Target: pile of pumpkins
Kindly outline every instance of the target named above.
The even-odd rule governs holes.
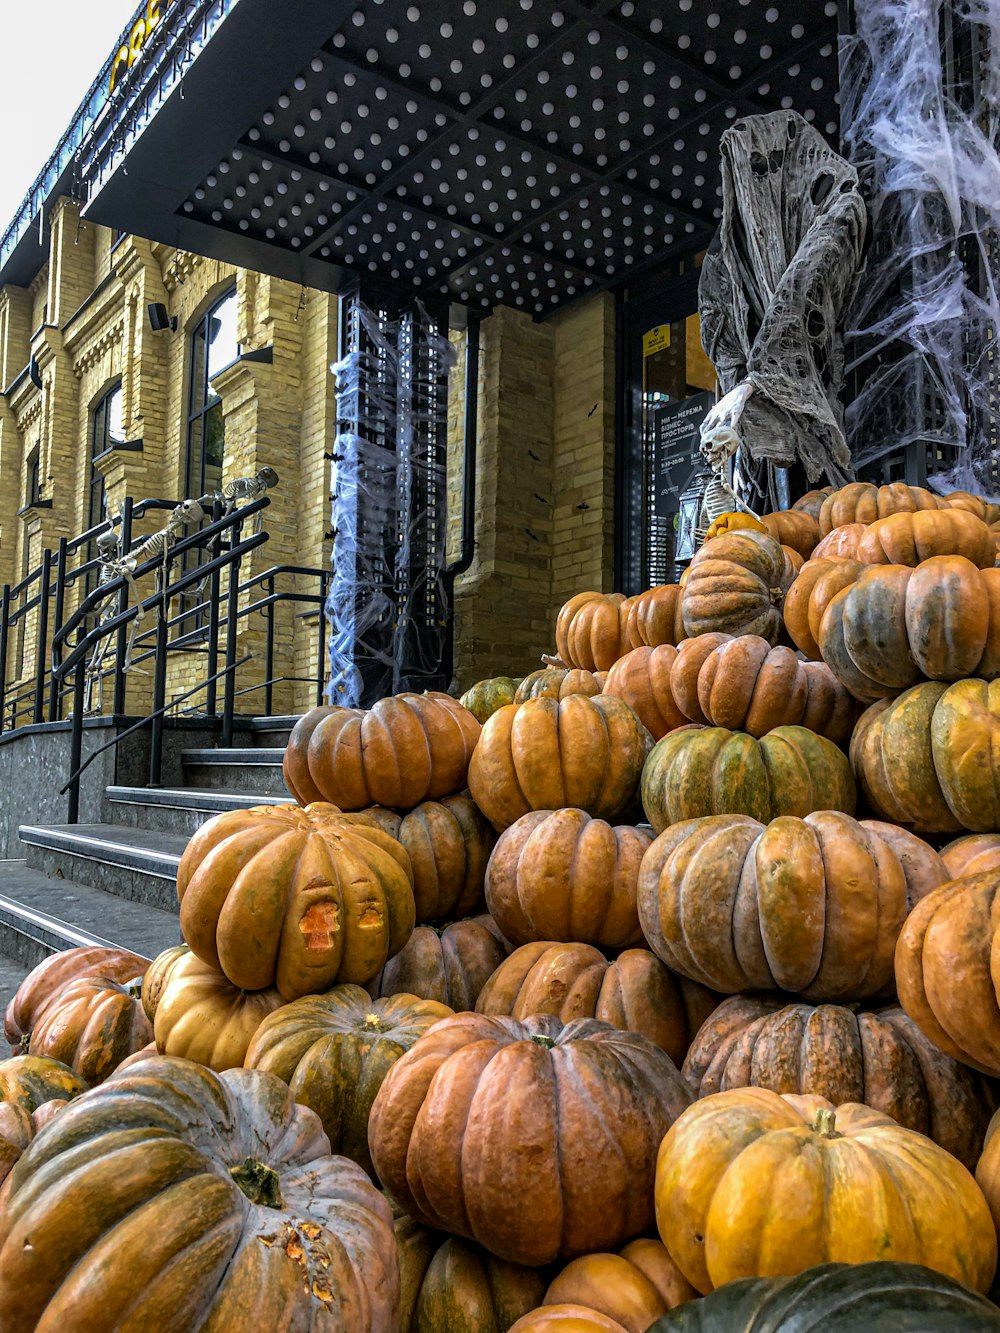
[[[463,696],[399,694],[365,710],[323,706],[301,718],[287,744],[284,779],[297,804],[235,811],[210,820],[190,840],[177,872],[183,943],[150,961],[112,949],[56,954],[27,977],[5,1015],[13,1056],[0,1064],[0,1317],[3,1333],[280,1330],[286,1333],[734,1333],[1000,1330],[993,1302],[1000,1194],[1000,509],[973,495],[859,484],[807,495],[785,514],[725,516],[712,529],[680,584],[625,596],[582,592],[559,612],[554,663],[524,679],[483,680]]]

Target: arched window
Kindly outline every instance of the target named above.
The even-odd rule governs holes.
[[[87,507],[84,519],[86,529],[90,529],[103,521],[105,517],[104,502],[105,489],[103,476],[97,465],[97,458],[125,442],[122,389],[119,383],[107,391],[94,407],[91,421],[89,483]]]
[[[185,496],[196,498],[213,492],[221,486],[224,458],[224,427],[221,400],[212,387],[212,379],[240,356],[237,335],[237,294],[234,286],[208,309],[191,332],[191,370],[188,415]]]

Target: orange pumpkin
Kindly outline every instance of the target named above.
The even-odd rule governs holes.
[[[837,593],[855,583],[865,567],[855,560],[814,557],[803,566],[787,593],[783,609],[785,627],[795,645],[809,658],[815,661],[821,660],[822,655],[817,639],[823,616],[829,604]]]
[[[932,891],[956,876],[950,869],[943,856],[938,854],[926,841],[899,825],[876,820],[862,820],[860,825],[877,836],[891,848],[903,868],[907,883],[907,912]]]
[[[817,520],[824,501],[835,489],[829,485],[823,488],[811,490],[797,500],[792,505],[792,510],[805,512]]]
[[[988,524],[992,524],[1000,520],[1000,506],[968,491],[954,491],[942,497],[950,509],[963,510],[973,514]]]
[[[1000,1136],[997,1132],[1000,1127],[1000,1110],[992,1116],[986,1131],[981,1155],[975,1170],[975,1178],[987,1201],[996,1228],[1000,1233]]]
[[[413,889],[417,923],[467,915],[481,908],[487,862],[496,840],[492,827],[469,797],[459,795],[439,802],[425,802],[406,815],[400,823],[397,836],[408,854],[413,874]]]
[[[741,529],[715,538],[701,546],[692,559],[682,597],[682,616],[686,632],[690,638],[703,633],[759,634],[771,643],[776,643],[782,627],[781,607],[787,590],[795,577],[795,571],[781,545],[765,532]]]
[[[559,701],[543,698],[501,709],[488,720],[469,769],[469,787],[474,800],[496,829],[502,830],[529,811],[575,807],[601,818],[611,818],[624,809],[634,794],[652,738],[631,708],[616,696],[604,694],[591,698],[575,694]]]
[[[251,1040],[264,1019],[285,1003],[275,987],[251,992],[239,989],[222,973],[189,952],[175,958],[167,970],[156,1008],[152,1031],[160,1054],[181,1057],[220,1072],[242,1066]]]
[[[656,586],[630,599],[626,623],[626,647],[632,649],[644,646],[677,645],[686,637],[681,614],[681,586],[676,584]]]
[[[149,964],[149,960],[132,952],[109,946],[86,946],[53,953],[30,971],[18,987],[7,1007],[4,1023],[6,1037],[12,1046],[26,1049],[33,1028],[47,1004],[70,982],[89,977],[101,976],[118,983],[130,982],[142,976]]]
[[[376,804],[406,811],[428,799],[435,800],[455,794],[465,786],[470,756],[479,739],[480,725],[473,714],[448,694],[429,692],[424,694],[404,693],[379,700],[370,710],[327,708],[310,711],[292,728],[282,765],[287,788],[302,806],[314,802],[328,802],[353,812]]]
[[[710,540],[725,533],[746,530],[765,532],[767,529],[761,519],[755,514],[745,511],[731,511],[722,514],[711,523],[706,533],[706,541]]]
[[[558,658],[568,667],[582,668],[590,672],[607,671],[626,649],[625,627],[629,608],[626,597],[619,593],[582,592],[570,599],[561,609],[557,618],[555,634]]]
[[[828,496],[821,507],[819,518],[820,533],[823,537],[833,529],[847,523],[861,522],[867,524],[898,512],[911,512],[928,509],[943,509],[948,507],[943,499],[923,488],[898,482],[880,486],[864,482],[848,484]]]
[[[947,870],[946,879],[955,879],[985,870],[1000,869],[1000,833],[970,834],[954,840],[941,849],[940,858]]]
[[[689,720],[677,706],[671,688],[671,670],[679,649],[666,643],[655,647],[638,647],[631,650],[618,660],[609,672],[604,692],[622,699],[632,708],[655,741],[677,727],[683,725]],[[694,644],[699,643],[710,636],[705,635],[698,639],[685,641]]]
[[[662,1242],[640,1238],[625,1246],[619,1254],[597,1253],[570,1261],[552,1281],[545,1295],[544,1305],[575,1305],[594,1310],[616,1321],[630,1333],[645,1333],[653,1322],[668,1311],[696,1297],[697,1293],[674,1263]]]
[[[579,669],[544,668],[527,675],[516,690],[512,702],[518,705],[530,698],[545,697],[560,699],[572,694],[582,694],[592,697],[602,692],[606,673]]]
[[[68,1066],[57,1060],[42,1056],[20,1055],[0,1061],[0,1105],[10,1103],[33,1113],[49,1102],[71,1100],[88,1089],[86,1083]]]
[[[53,997],[37,1019],[31,1033],[28,1051],[31,1055],[48,1057],[63,1061],[92,1087],[107,1078],[124,1058],[146,1045],[154,1034],[142,1007],[139,980],[124,986],[107,977],[79,977],[62,987]]]
[[[408,993],[447,1005],[456,1012],[473,1010],[482,988],[506,957],[511,947],[487,913],[473,918],[455,922],[443,927],[417,926],[405,946],[368,985],[369,993],[384,997],[402,993]]]
[[[286,1000],[321,991],[338,981],[365,983],[402,947],[413,928],[415,911],[409,855],[397,840],[364,822],[340,820],[336,808],[319,804],[303,810],[291,806],[259,807],[219,815],[203,825],[187,844],[177,872],[182,934],[196,954],[244,990],[262,990],[274,984]]]
[[[4,1181],[35,1136],[54,1116],[69,1103],[65,1100],[54,1100],[43,1103],[39,1109],[33,1112],[13,1102],[0,1102],[0,1184]]]
[[[638,889],[638,915],[649,946],[672,969],[720,993],[780,989],[818,1000],[855,1000],[879,994],[893,979],[893,951],[906,913],[906,882],[903,868],[889,846],[849,816],[836,811],[822,811],[803,818],[779,817],[766,826],[738,814],[682,821],[658,836],[642,860]]]
[[[760,521],[766,531],[783,546],[791,548],[804,560],[809,559],[820,539],[818,523],[814,516],[803,510],[794,509],[764,514]]]
[[[510,1333],[628,1333],[627,1327],[615,1319],[591,1308],[573,1304],[550,1305],[546,1304],[522,1316],[510,1329]]]
[[[835,558],[858,559],[858,549],[868,527],[866,523],[850,523],[834,529],[819,541],[812,552],[812,559],[828,559]]]
[[[551,1014],[564,1022],[587,1017],[648,1038],[680,1065],[695,1033],[716,1007],[721,997],[703,986],[675,974],[645,948],[625,949],[612,963],[597,949],[586,944],[538,942],[516,948],[487,981],[475,1005],[478,1013],[509,1016],[520,1021],[534,1014]]]
[[[822,1097],[780,1095],[764,1088],[744,1088],[705,1098],[688,1109],[665,1136],[659,1152],[655,1183],[657,1225],[665,1245],[687,1280],[702,1294],[742,1277],[790,1275],[827,1262],[869,1262],[877,1259],[923,1264],[983,1293],[989,1289],[997,1263],[997,1238],[984,1196],[967,1169],[936,1144],[866,1106],[850,1103],[835,1108]]]
[[[895,514],[879,520],[865,528],[857,549],[857,559],[866,564],[889,564],[913,567],[934,556],[959,555],[965,557],[978,567],[986,569],[995,565],[995,542],[988,526],[983,520],[962,509],[944,509]]]

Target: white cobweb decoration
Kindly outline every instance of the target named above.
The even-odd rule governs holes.
[[[848,373],[858,387],[844,425],[857,469],[902,453],[912,444],[927,450],[931,484],[943,493],[960,487],[1000,499],[996,449],[1000,251],[1000,0],[855,0],[856,33],[841,43],[842,134],[861,179],[872,215],[873,246],[847,322]],[[964,62],[967,77],[949,87],[950,72],[942,68],[942,33],[955,59]]]

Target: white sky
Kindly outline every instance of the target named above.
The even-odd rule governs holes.
[[[0,235],[4,231],[89,88],[139,4],[137,0],[10,0],[3,7],[3,42],[0,46],[0,125],[6,127],[0,142]]]

